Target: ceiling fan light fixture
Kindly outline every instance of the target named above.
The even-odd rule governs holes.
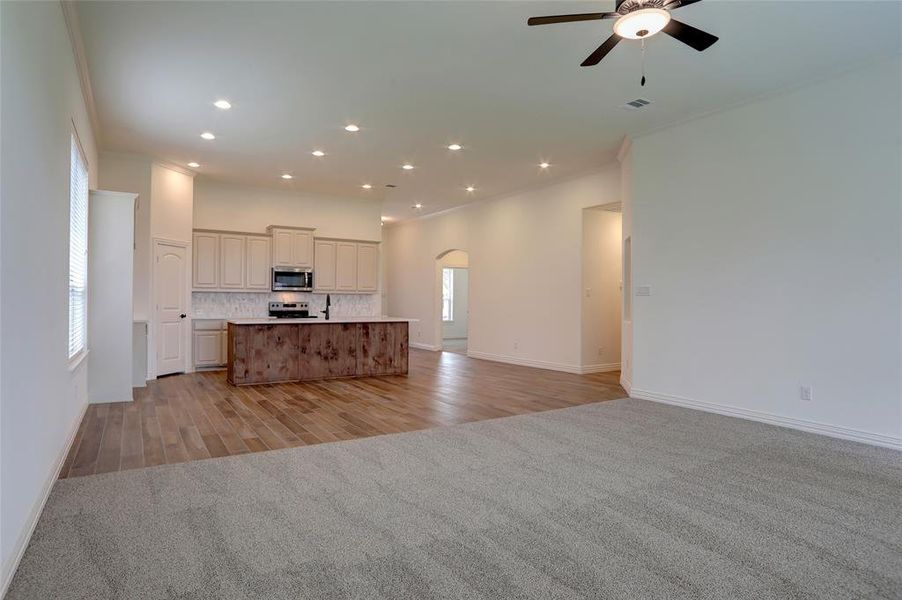
[[[630,39],[642,39],[650,37],[661,31],[670,22],[671,18],[669,11],[657,8],[646,8],[631,12],[619,18],[614,25],[614,31],[619,37]]]

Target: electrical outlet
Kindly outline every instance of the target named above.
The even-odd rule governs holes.
[[[597,353],[599,357],[603,356],[603,348],[600,347],[597,349]]]
[[[651,296],[651,286],[647,285],[640,285],[636,287],[635,296]]]
[[[813,401],[813,391],[811,386],[804,385],[800,387],[800,396],[801,400],[806,401]]]
[[[514,341],[513,345],[513,349],[516,350],[518,350],[519,345],[518,341]]]

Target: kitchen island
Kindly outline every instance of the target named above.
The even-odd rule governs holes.
[[[282,319],[268,318],[234,319],[228,321],[227,364],[228,382],[234,385],[244,385],[304,381],[337,378],[408,374],[409,319],[386,317],[334,317],[329,320],[316,318]]]

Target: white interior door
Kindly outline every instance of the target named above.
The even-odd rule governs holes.
[[[187,311],[186,272],[187,251],[186,247],[161,241],[154,241],[154,270],[156,338],[155,342],[157,359],[156,372],[157,376],[186,371],[186,353],[185,332]]]

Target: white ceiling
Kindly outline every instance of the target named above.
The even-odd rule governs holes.
[[[176,163],[201,162],[201,176],[239,183],[337,196],[384,199],[383,215],[401,220],[592,169],[612,158],[624,133],[633,135],[899,52],[900,6],[899,2],[829,1],[705,1],[676,10],[674,17],[722,37],[712,48],[700,54],[663,34],[648,40],[646,88],[641,88],[639,42],[624,41],[596,67],[582,68],[578,64],[611,33],[612,20],[526,27],[527,16],[613,10],[614,0],[594,2],[79,2],[79,12],[105,149],[141,153]],[[648,97],[654,104],[636,113],[619,108],[626,100]],[[211,105],[219,97],[232,101],[233,109],[222,112]],[[205,129],[218,135],[213,143],[199,139]],[[351,121],[362,127],[355,135],[342,130]],[[455,154],[445,148],[454,141],[465,147]],[[399,169],[406,160],[417,166],[411,173]],[[309,155],[317,147],[328,152],[323,159]],[[553,165],[545,172],[536,167],[544,159]],[[291,182],[278,178],[286,170],[295,176]],[[420,214],[410,208],[418,201],[425,206]],[[463,191],[468,184],[479,188],[473,195]],[[359,188],[365,181],[375,186],[369,192]]]

